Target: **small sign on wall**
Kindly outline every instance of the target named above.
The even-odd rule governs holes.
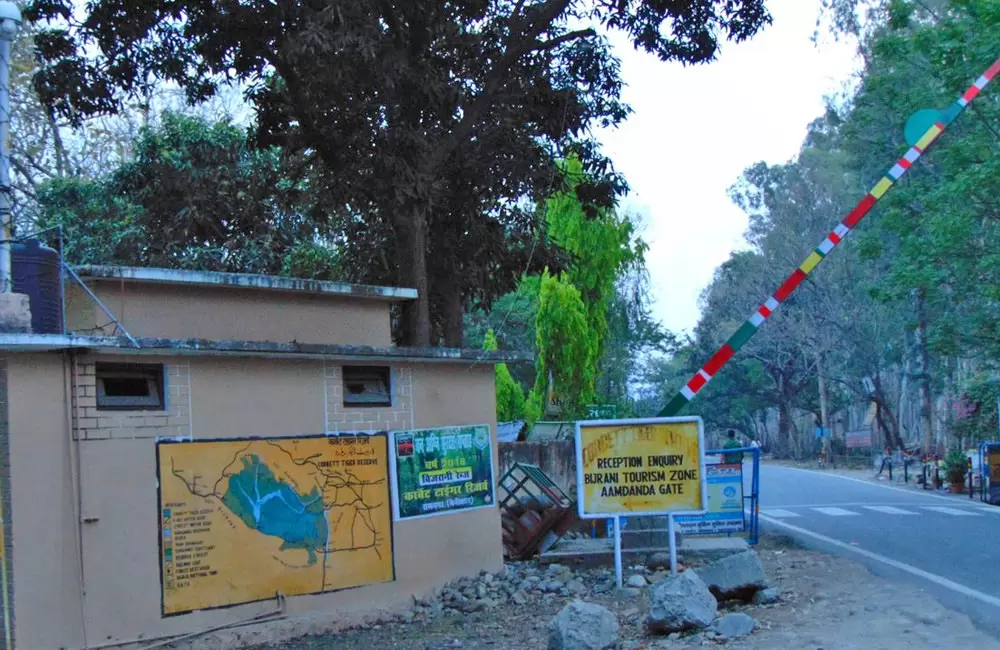
[[[396,521],[453,513],[495,506],[492,449],[489,424],[472,426],[400,431],[392,433],[392,447],[396,456],[392,465],[394,489],[393,494],[393,510]]]

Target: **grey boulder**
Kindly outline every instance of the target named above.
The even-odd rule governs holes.
[[[608,650],[618,646],[619,624],[614,614],[602,606],[575,600],[564,607],[550,623],[548,650]]]
[[[708,627],[716,616],[718,605],[717,601],[701,578],[694,571],[688,570],[676,576],[669,576],[653,586],[650,591],[650,610],[646,620],[646,627],[650,632],[662,634],[691,629],[702,629]]]
[[[731,613],[723,616],[713,623],[711,627],[712,631],[721,636],[728,638],[735,638],[745,636],[753,632],[756,627],[756,623],[755,619],[744,613]]]
[[[766,576],[757,554],[751,550],[747,550],[718,560],[698,569],[698,574],[718,600],[739,599],[747,601],[751,600],[757,591],[766,587]]]
[[[779,590],[774,588],[767,588],[756,592],[753,597],[753,604],[758,605],[763,605],[775,603],[781,600],[781,596]]]
[[[636,588],[640,588],[644,587],[648,584],[646,578],[641,575],[635,574],[630,577],[625,584],[629,587]]]

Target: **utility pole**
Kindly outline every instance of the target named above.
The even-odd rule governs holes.
[[[2,240],[0,240],[0,293],[12,293],[13,283],[11,257],[11,242],[13,234],[12,219],[12,195],[9,165],[9,138],[11,110],[10,105],[10,76],[12,44],[21,21],[21,14],[17,5],[9,0],[1,0],[0,5],[0,221],[2,221]]]

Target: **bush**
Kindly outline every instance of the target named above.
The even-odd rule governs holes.
[[[951,483],[964,483],[968,472],[968,456],[960,450],[954,449],[947,453],[944,461],[947,480]]]

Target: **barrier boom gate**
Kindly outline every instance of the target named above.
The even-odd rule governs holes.
[[[990,82],[1000,71],[1000,58],[957,100],[947,109],[938,113],[937,117],[905,154],[805,260],[784,282],[701,368],[681,389],[677,395],[659,412],[660,417],[675,416],[710,381],[800,284],[806,277],[851,231],[947,128]]]

